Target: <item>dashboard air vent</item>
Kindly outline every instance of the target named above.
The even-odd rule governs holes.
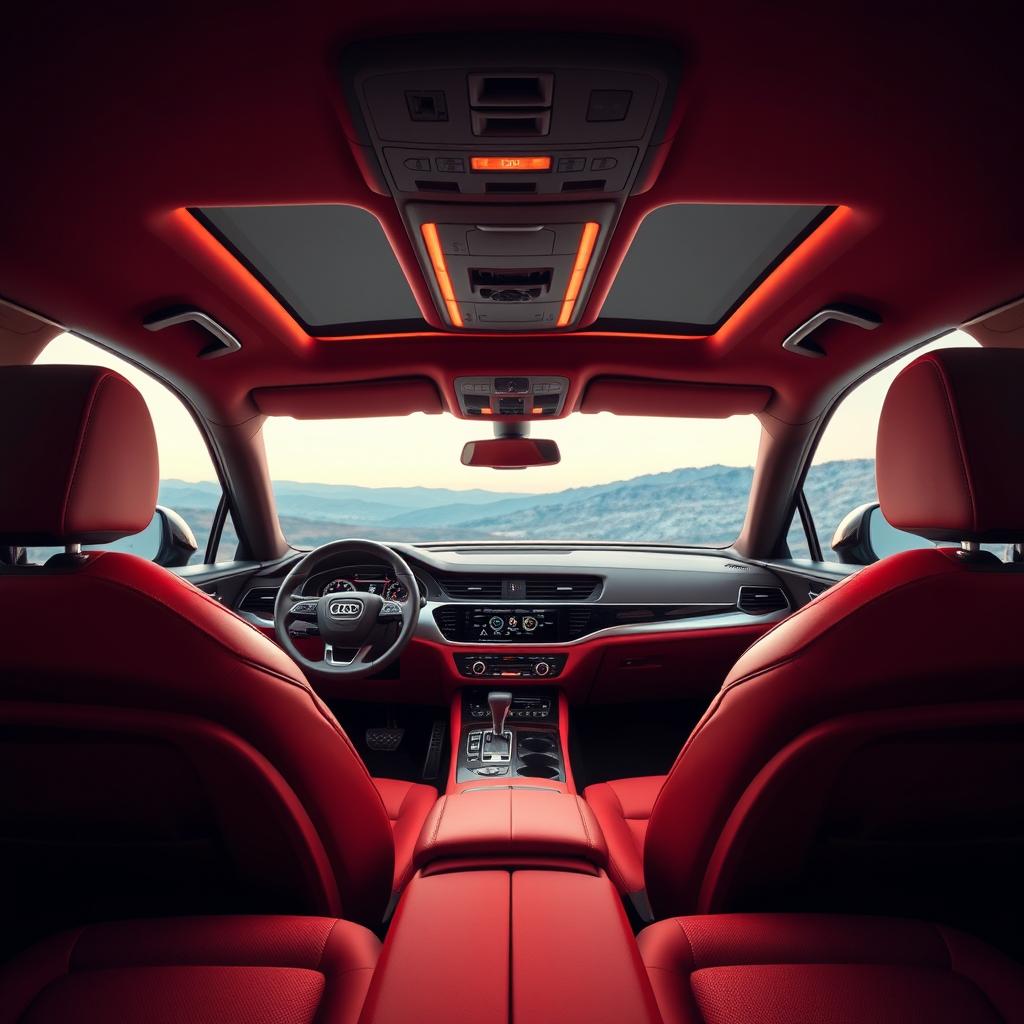
[[[592,576],[538,576],[525,579],[525,595],[529,600],[584,600],[591,597],[600,585],[600,578]]]
[[[578,639],[588,633],[591,627],[592,609],[588,608],[581,609],[570,609],[568,613],[567,623],[568,639],[573,640]]]
[[[258,587],[249,589],[245,594],[238,607],[239,611],[255,614],[266,619],[274,619],[274,606],[278,592],[276,588]]]
[[[766,587],[744,586],[739,588],[737,606],[743,611],[752,615],[768,614],[789,608],[789,602],[783,590],[777,587]]]
[[[446,639],[451,640],[457,639],[459,628],[460,610],[455,607],[447,606],[435,610],[434,615],[435,621],[439,629]]]
[[[457,599],[477,599],[481,598],[500,599],[502,595],[502,582],[500,578],[494,577],[476,577],[468,576],[445,576],[440,578],[441,585],[448,596]]]

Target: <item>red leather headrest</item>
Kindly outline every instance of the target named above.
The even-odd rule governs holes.
[[[96,366],[0,366],[0,542],[21,545],[55,545],[69,543],[103,543],[144,530],[153,516],[158,486],[158,460],[153,424],[143,398],[131,384],[115,372]]]
[[[900,373],[891,386],[883,406],[877,440],[876,475],[881,511],[893,526],[933,540],[1000,542],[1024,541],[1024,475],[1020,465],[1024,450],[1024,349],[959,349],[940,350],[921,356]]]

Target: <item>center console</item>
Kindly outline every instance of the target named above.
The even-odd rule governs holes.
[[[455,781],[461,783],[489,779],[566,781],[566,772],[559,725],[559,694],[553,690],[531,689],[527,692],[515,693],[506,690],[467,688],[461,696],[461,727],[457,742]]]
[[[560,692],[531,684],[517,690],[496,686],[466,688],[453,707],[453,772],[448,786],[424,824],[414,854],[415,875],[402,893],[360,1019],[363,1024],[407,1024],[409,1020],[563,1023],[568,1020],[600,1024],[658,1024],[660,1016],[617,891],[606,874],[608,850],[601,828],[586,802],[575,793],[565,757],[567,714]]]

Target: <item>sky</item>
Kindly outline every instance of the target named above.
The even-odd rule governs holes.
[[[273,479],[375,486],[423,486],[522,492],[544,492],[621,480],[682,467],[717,464],[749,466],[755,461],[760,427],[752,415],[715,420],[618,417],[605,413],[534,424],[534,436],[548,437],[559,443],[563,461],[557,466],[510,473],[462,466],[459,459],[464,442],[493,436],[487,423],[461,421],[449,415],[333,421],[301,421],[271,417],[263,429]],[[40,363],[98,364],[116,369],[137,386],[148,403],[156,428],[162,477],[194,481],[216,479],[210,457],[194,422],[176,397],[161,384],[112,355],[66,333],[55,338],[39,358]],[[956,331],[876,375],[846,399],[833,418],[817,452],[815,462],[874,457],[875,427],[887,387],[904,364],[925,350],[954,345],[977,346],[971,337]]]

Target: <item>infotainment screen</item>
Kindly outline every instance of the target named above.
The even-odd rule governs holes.
[[[555,620],[553,614],[545,610],[512,608],[482,608],[473,610],[470,617],[470,635],[468,640],[517,642],[524,643],[553,639]]]

